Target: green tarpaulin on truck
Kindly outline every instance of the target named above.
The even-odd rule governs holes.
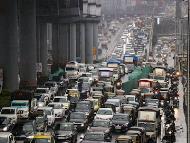
[[[64,70],[60,68],[57,70],[57,71],[49,75],[49,79],[51,80],[55,80],[55,79],[59,78],[65,74],[65,70]]]
[[[152,72],[152,71],[151,67],[147,66],[142,68],[140,67],[136,67],[134,71],[129,75],[128,80],[128,81],[123,83],[122,85],[123,91],[124,89],[127,94],[128,94],[130,93],[132,89],[138,88],[138,80],[142,78],[147,78],[150,72]]]

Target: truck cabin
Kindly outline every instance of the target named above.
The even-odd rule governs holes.
[[[100,68],[98,69],[99,77],[99,81],[112,81],[111,78],[112,80],[113,74],[113,68]]]
[[[140,79],[138,82],[138,87],[141,91],[141,93],[150,93],[152,90],[154,86],[154,80],[152,79]]]

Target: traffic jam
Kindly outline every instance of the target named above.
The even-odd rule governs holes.
[[[176,134],[175,123],[175,109],[179,107],[179,100],[178,87],[180,76],[180,72],[178,71],[167,62],[167,58],[172,56],[167,53],[171,50],[167,43],[167,40],[159,40],[156,48],[155,48],[157,56],[153,54],[147,58],[147,49],[150,42],[149,36],[149,32],[144,21],[138,19],[133,23],[128,25],[124,30],[110,58],[105,61],[95,64],[86,64],[73,61],[68,62],[65,67],[65,75],[60,75],[52,77],[34,90],[21,89],[12,93],[10,101],[10,107],[2,107],[0,114],[0,143],[12,143],[16,142],[33,143],[103,143],[111,142],[116,143],[149,143],[168,142],[172,143],[176,141],[175,132]],[[128,77],[138,69],[142,69],[146,67],[151,69],[147,76],[140,77],[135,83],[135,87],[131,91],[127,91],[128,86],[124,87],[124,83],[134,80]],[[162,52],[167,49],[169,51],[165,53]]]

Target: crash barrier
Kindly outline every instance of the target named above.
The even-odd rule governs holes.
[[[123,83],[122,86],[123,90],[127,93],[125,94],[129,94],[132,90],[133,89],[138,88],[138,80],[142,78],[147,78],[149,74],[150,73],[152,72],[152,68],[150,66],[146,66],[144,67],[135,67],[134,71],[129,75],[128,80],[128,81]]]

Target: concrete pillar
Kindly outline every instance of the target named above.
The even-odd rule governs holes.
[[[40,61],[42,64],[42,74],[43,76],[47,76],[48,74],[47,66],[48,52],[47,37],[48,39],[47,34],[47,23],[41,23],[40,26]]]
[[[84,63],[85,63],[85,24],[84,23],[80,23],[80,52],[81,62]]]
[[[56,65],[54,66],[58,65],[59,61],[59,56],[58,43],[59,35],[58,26],[59,28],[58,24],[53,23],[52,26],[52,51],[53,65]]]
[[[37,20],[36,29],[36,43],[37,57],[37,63],[41,62],[40,61],[40,24]]]
[[[97,60],[98,58],[98,23],[94,23],[93,26],[93,48],[97,49],[96,50],[96,53],[93,54],[96,54],[92,56],[94,56],[94,60]]]
[[[13,91],[17,89],[18,89],[18,28],[17,9],[17,1],[13,0],[1,0],[0,3],[0,68],[2,68],[4,73],[3,75],[4,81],[4,89],[6,89],[12,92]]]
[[[80,59],[81,61],[81,57],[80,46],[80,23],[77,23],[76,26],[76,55],[77,59]]]
[[[69,44],[69,25],[67,24],[59,24],[59,40],[58,42],[59,46],[58,44],[59,54],[59,62],[60,66],[64,66],[68,60],[69,56],[68,54]]]
[[[86,35],[85,39],[86,37],[85,42],[85,54],[86,60],[85,58],[85,63],[90,64],[94,63],[93,62],[93,55],[92,51],[93,47],[93,23],[86,23],[85,28],[85,33],[86,31],[85,37]]]
[[[20,61],[20,74],[21,72],[20,78],[21,80],[20,87],[23,88],[27,87],[32,88],[37,86],[37,82],[36,65],[37,54],[36,53],[36,1],[34,0],[20,0],[20,18],[19,16],[20,22]]]
[[[70,36],[69,43],[70,41],[69,55],[69,60],[72,61],[76,61],[76,24],[75,23],[71,23],[70,26]]]

